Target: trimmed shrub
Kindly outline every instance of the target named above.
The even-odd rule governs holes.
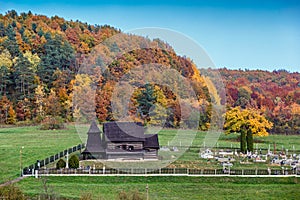
[[[69,158],[69,162],[68,165],[69,163],[69,168],[75,169],[79,168],[79,159],[77,155],[72,155],[70,159]]]
[[[66,163],[63,159],[59,159],[59,160],[56,164],[56,168],[58,169],[65,168],[66,167]]]
[[[60,129],[64,129],[65,127],[63,121],[63,119],[59,117],[47,116],[46,116],[41,123],[41,125],[40,129],[43,130],[49,130]]]

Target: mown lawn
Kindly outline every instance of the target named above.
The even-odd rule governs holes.
[[[91,193],[94,199],[101,199],[110,200],[117,199],[118,195],[121,191],[139,191],[142,196],[146,198],[146,186],[148,183],[149,189],[149,199],[154,200],[169,200],[176,199],[180,200],[213,199],[217,200],[224,199],[236,200],[245,199],[266,199],[295,200],[299,198],[300,190],[299,178],[247,178],[225,177],[212,178],[204,177],[47,177],[48,187],[56,196],[65,197],[71,199],[78,199],[82,194]],[[30,196],[37,196],[44,192],[42,188],[42,182],[40,179],[28,178],[17,184],[22,189]]]
[[[37,161],[37,160],[46,158],[59,152],[65,149],[81,143],[78,135],[75,130],[74,126],[69,125],[66,129],[62,130],[42,131],[36,126],[25,127],[7,128],[0,128],[0,168],[1,166],[0,175],[0,183],[9,180],[16,178],[20,175],[20,150],[22,146],[24,147],[22,150],[22,163],[23,167],[29,166]]]
[[[57,130],[45,131],[39,130],[39,126],[6,128],[0,128],[0,164],[1,168],[0,173],[0,183],[17,177],[20,173],[20,147],[25,146],[22,150],[22,166],[24,167],[32,164],[41,159],[48,157],[82,142],[81,138],[85,141],[88,126],[77,126],[77,131],[75,127],[76,126],[69,124],[65,130]],[[185,166],[189,166],[189,162],[196,162],[196,166],[204,167],[208,163],[204,160],[199,159],[199,151],[200,147],[203,147],[203,141],[206,134],[205,132],[197,132],[186,130],[183,135],[172,129],[164,129],[159,131],[159,137],[160,145],[165,146],[180,146],[191,145],[191,141],[193,146],[187,150],[184,154],[177,157],[179,163],[185,163]],[[270,143],[272,150],[274,146],[273,144],[275,141],[277,150],[281,150],[282,146],[289,149],[289,153],[293,151],[292,147],[294,146],[296,150],[300,151],[300,140],[299,136],[293,135],[289,136],[281,135],[271,135],[268,137],[256,138],[261,143],[258,143],[258,148],[267,149]],[[229,148],[227,147],[239,148],[239,143],[237,140],[238,135],[227,135],[221,134],[217,144],[220,147]]]
[[[150,199],[255,199],[285,199],[298,199],[294,197],[299,194],[300,189],[299,184],[295,184],[299,179],[287,178],[272,179],[242,178],[205,178],[183,177],[132,177],[128,178],[122,177],[53,177],[49,178],[50,185],[61,195],[70,198],[77,198],[83,193],[88,192],[92,192],[95,198],[115,199],[119,192],[123,190],[137,190],[144,194],[146,185],[148,182],[150,190]],[[20,172],[20,147],[25,146],[22,150],[22,159],[23,167],[33,164],[37,159],[43,159],[82,142],[80,138],[86,137],[87,126],[80,127],[84,130],[81,134],[77,133],[75,126],[70,124],[63,130],[41,131],[37,126],[27,127],[0,128],[0,183],[13,179],[19,176]],[[191,167],[196,166],[209,168],[219,166],[215,163],[209,163],[205,160],[199,158],[199,150],[203,145],[203,140],[205,136],[206,132],[199,132],[185,131],[187,138],[183,135],[177,134],[175,129],[164,129],[159,132],[159,141],[162,146],[185,145],[192,141],[192,148],[179,157],[175,164],[177,167]],[[276,146],[280,151],[282,145],[287,148],[292,152],[292,145],[299,153],[300,147],[300,140],[299,136],[270,135],[272,136],[261,138],[255,138],[259,141],[258,148],[267,149],[270,143],[272,150],[274,141]],[[37,195],[41,193],[42,184],[39,180],[33,178],[29,178],[18,183],[25,193],[31,195]],[[237,140],[238,135],[226,135],[222,134],[218,141],[218,146],[226,148],[231,147],[239,148],[239,143]]]

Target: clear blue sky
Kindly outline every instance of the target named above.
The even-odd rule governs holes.
[[[276,69],[285,69],[289,71],[300,71],[300,1],[284,0],[215,0],[185,1],[167,0],[137,1],[129,0],[125,1],[77,0],[41,1],[37,0],[33,1],[28,0],[7,2],[0,0],[0,12],[4,14],[8,10],[15,9],[18,13],[32,11],[33,13],[42,14],[49,16],[57,15],[69,20],[78,20],[92,24],[108,24],[125,31],[137,28],[150,27],[158,27],[170,29],[177,31],[193,39],[204,48],[217,67],[259,69],[273,70]],[[194,57],[191,54],[186,56]]]

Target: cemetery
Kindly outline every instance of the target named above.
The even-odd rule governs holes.
[[[182,156],[177,160],[176,155],[185,148],[184,146],[174,146],[170,145],[169,141],[163,141],[164,146],[159,146],[158,135],[150,135],[150,140],[145,137],[144,133],[141,129],[138,137],[128,136],[121,137],[121,140],[115,141],[112,136],[115,134],[107,132],[114,130],[121,133],[121,128],[116,128],[117,123],[109,123],[103,126],[103,134],[93,121],[88,131],[87,143],[77,145],[41,160],[37,160],[36,163],[22,169],[22,176],[64,175],[72,174],[77,175],[83,174],[88,175],[143,175],[152,176],[157,175],[161,176],[178,175],[246,175],[254,176],[263,175],[294,175],[296,176],[300,174],[300,152],[295,150],[294,145],[291,152],[282,145],[281,150],[276,149],[276,145],[272,146],[272,150],[270,144],[265,148],[261,149],[256,145],[253,152],[242,153],[238,148],[234,148],[232,144],[228,148],[220,147],[218,142],[215,148],[209,148],[205,147],[205,143],[201,146],[190,146]],[[175,161],[167,166],[160,168],[155,168],[155,161],[160,161],[166,155],[170,155]],[[78,157],[78,167],[69,167],[68,163],[71,155]],[[66,165],[62,167],[56,167],[58,160],[65,160]],[[126,129],[131,128],[135,124],[126,123],[121,123]],[[119,164],[124,161],[128,163],[125,168]],[[155,152],[153,157],[149,157],[149,152]],[[134,130],[134,134],[137,134],[138,130]],[[189,159],[183,159],[186,155]]]

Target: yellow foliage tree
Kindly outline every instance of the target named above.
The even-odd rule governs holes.
[[[256,110],[252,109],[243,109],[243,111],[240,107],[236,107],[226,112],[225,117],[225,122],[224,129],[226,130],[226,134],[235,133],[240,133],[241,150],[242,152],[246,152],[246,150],[254,152],[253,151],[253,135],[256,136],[268,136],[267,128],[268,129],[272,128],[273,124],[270,122],[262,115]],[[247,147],[246,149],[246,145],[247,143]]]
[[[12,106],[12,104],[9,108],[8,113],[7,124],[15,124],[16,122],[16,114]]]
[[[36,89],[35,90],[35,101],[36,109],[37,121],[39,122],[43,120],[45,113],[45,97],[44,99],[45,95],[44,88],[42,85],[38,85]]]

